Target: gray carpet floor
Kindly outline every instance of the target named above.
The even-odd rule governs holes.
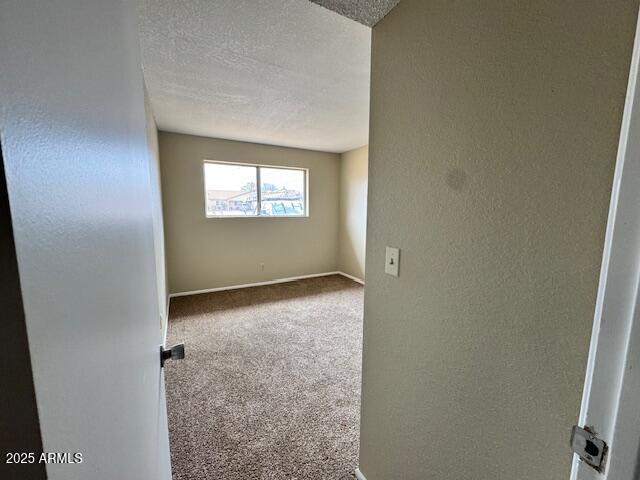
[[[168,344],[185,342],[186,359],[165,365],[173,480],[205,480],[353,479],[358,456],[359,406],[360,394],[363,287],[341,276],[331,276],[276,285],[177,298],[172,299],[168,337]]]

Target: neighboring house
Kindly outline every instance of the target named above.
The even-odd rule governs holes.
[[[249,211],[255,210],[257,201],[257,196],[256,192],[245,192],[234,190],[207,190],[207,213],[211,215],[222,212],[236,212],[239,214],[244,214]],[[302,212],[304,199],[302,192],[294,190],[282,189],[271,191],[263,191],[261,195],[263,202],[263,208],[268,206],[270,210],[267,214],[295,214]]]
[[[207,190],[207,212],[212,214],[216,212],[227,211],[241,211],[243,212],[249,209],[254,208],[257,201],[257,197],[256,192],[245,192],[221,190]]]

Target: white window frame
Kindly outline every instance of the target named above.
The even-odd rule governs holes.
[[[298,218],[309,218],[310,214],[309,183],[309,169],[300,167],[281,165],[260,164],[239,162],[234,162],[204,159],[202,169],[203,175],[204,207],[206,219],[235,219],[242,218],[246,219],[263,218],[275,219]],[[256,168],[257,211],[257,215],[231,215],[227,216],[221,215],[209,215],[207,208],[208,201],[206,183],[206,174],[205,172],[207,164],[235,165]],[[304,174],[303,190],[304,200],[304,214],[300,215],[261,215],[262,196],[261,191],[261,168],[292,170],[302,171]]]

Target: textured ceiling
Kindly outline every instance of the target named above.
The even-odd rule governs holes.
[[[335,152],[342,152],[368,143],[370,52],[371,29],[305,0],[140,0],[140,26],[144,73],[152,106],[159,128],[167,131]]]
[[[367,26],[372,27],[392,10],[398,4],[400,0],[309,0],[312,2],[338,13]]]

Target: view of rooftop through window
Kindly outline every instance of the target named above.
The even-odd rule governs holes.
[[[205,162],[204,167],[206,195],[206,215],[211,217],[248,216],[306,216],[306,170],[275,167],[265,167],[223,163]],[[260,178],[260,190],[256,189]]]

